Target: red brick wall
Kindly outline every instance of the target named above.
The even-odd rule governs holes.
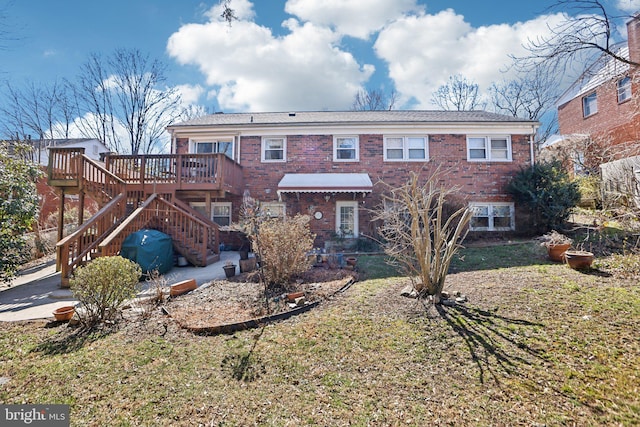
[[[522,167],[531,164],[529,138],[525,135],[512,135],[513,162],[467,162],[466,135],[429,135],[429,162],[384,162],[383,157],[383,135],[359,135],[360,160],[356,162],[333,162],[333,135],[310,136],[306,135],[288,135],[287,140],[286,163],[261,163],[261,137],[241,137],[241,162],[245,175],[245,184],[252,197],[264,202],[277,201],[277,185],[286,173],[368,173],[374,185],[374,192],[365,195],[357,194],[355,200],[359,201],[359,223],[361,232],[373,232],[368,211],[379,203],[379,194],[383,188],[378,181],[397,186],[407,180],[409,171],[421,172],[425,178],[439,167],[444,174],[444,185],[459,187],[459,197],[466,201],[511,201],[506,192],[506,186],[514,174]],[[323,194],[288,194],[283,195],[288,214],[307,213],[311,210],[323,212],[322,220],[311,219],[312,231],[318,235],[318,241],[328,239],[335,230],[335,201],[340,200],[354,200],[354,194],[338,193],[326,202]]]
[[[639,87],[633,86],[634,98],[618,104],[616,81],[611,81],[596,88],[598,112],[587,117],[583,117],[582,101],[583,96],[577,97],[558,108],[559,132],[564,135],[573,134],[589,134],[595,137],[606,138],[610,139],[612,144],[617,144],[640,139],[640,118],[637,114],[640,109],[634,96]]]

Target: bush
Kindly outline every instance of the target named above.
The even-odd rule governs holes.
[[[294,217],[285,217],[285,219],[269,219],[260,223],[257,234],[252,236],[254,248],[260,257],[265,281],[270,285],[286,285],[292,277],[308,270],[312,266],[307,254],[313,247],[315,235],[310,232],[309,225],[310,216],[298,214]]]
[[[580,199],[580,193],[577,183],[571,181],[559,160],[547,162],[539,162],[534,165],[520,170],[507,186],[507,190],[514,198],[516,202],[525,206],[531,214],[531,232],[542,234],[555,228],[560,228]]]
[[[111,257],[100,257],[83,267],[78,268],[70,282],[73,295],[82,303],[83,309],[78,313],[81,321],[86,325],[92,325],[101,321],[113,319],[120,309],[125,301],[136,296],[138,283],[142,273],[139,265],[127,259],[117,256]]]

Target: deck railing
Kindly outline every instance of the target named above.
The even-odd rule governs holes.
[[[207,184],[213,189],[232,191],[241,187],[242,183],[242,171],[240,166],[223,153],[215,153],[211,154],[167,154],[133,155],[107,155],[105,167],[128,184],[139,184],[143,185],[156,184],[173,184],[180,188],[187,187],[191,184]]]
[[[151,196],[124,221],[106,238],[99,244],[101,256],[112,256],[118,254],[126,237],[130,234],[144,228],[152,228],[157,229],[171,236],[175,247],[183,250],[183,254],[193,265],[205,266],[207,262],[208,248],[217,243],[216,229],[212,229],[209,225],[187,212],[186,212],[155,194]]]
[[[89,261],[94,257],[99,255],[98,244],[117,227],[120,221],[124,218],[126,209],[126,196],[120,193],[73,233],[62,239],[56,244],[57,264],[57,270],[61,272],[62,285],[67,286],[70,277],[74,269],[80,265]]]

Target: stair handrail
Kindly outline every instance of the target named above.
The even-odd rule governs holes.
[[[72,233],[60,240],[56,245],[56,270],[61,271],[62,285],[66,285],[74,269],[93,251],[97,248],[101,240],[112,232],[118,224],[124,218],[126,209],[126,195],[121,193],[110,201],[88,220],[82,224]]]
[[[102,184],[103,187],[98,189],[104,194],[112,198],[124,192],[126,187],[126,182],[122,179],[83,153],[81,156],[82,161],[81,168],[82,172],[81,179],[84,186],[88,183],[91,188],[95,184]]]
[[[211,228],[208,224],[160,197],[155,192],[139,207],[130,215],[99,244],[100,251],[103,256],[110,256],[117,255],[125,238],[132,233],[146,227],[155,228],[171,236],[174,242],[194,250],[200,255],[198,264],[206,266],[207,248],[211,232]],[[181,227],[180,233],[173,232],[172,227]]]
[[[198,219],[199,219],[213,229],[213,233],[209,237],[209,241],[208,248],[213,250],[217,255],[219,252],[219,225],[215,222],[198,211],[194,209],[186,203],[179,199],[175,198],[170,202],[183,210],[193,215]]]

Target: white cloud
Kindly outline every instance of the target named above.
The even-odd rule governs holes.
[[[186,84],[176,86],[175,88],[181,97],[182,103],[188,105],[197,103],[201,95],[205,93],[205,91],[203,87],[199,85],[190,85]]]
[[[625,12],[632,13],[636,13],[640,11],[640,0],[617,0],[616,4],[617,8]]]
[[[366,39],[373,33],[378,31],[386,24],[410,12],[416,12],[423,11],[423,7],[416,4],[416,0],[325,0],[321,2],[316,0],[288,0],[285,6],[285,11],[300,18],[301,20],[311,22],[317,25],[332,27],[340,34]]]
[[[209,15],[210,21],[204,24],[186,24],[169,38],[167,46],[168,53],[180,63],[197,65],[206,78],[207,83],[217,89],[218,101],[222,109],[261,111],[300,109],[344,109],[350,106],[354,96],[374,71],[372,65],[360,65],[352,55],[339,47],[340,37],[330,29],[307,22],[303,24],[292,18],[283,24],[290,32],[284,36],[274,36],[270,29],[243,18],[229,25],[220,18],[218,13],[212,11]],[[239,18],[252,16],[245,0],[232,3]]]
[[[374,46],[377,55],[388,63],[390,77],[394,80],[397,89],[404,100],[413,97],[417,104],[416,108],[434,108],[431,99],[433,92],[453,75],[461,74],[480,85],[481,90],[486,90],[492,82],[508,78],[513,71],[505,73],[512,61],[509,55],[524,56],[526,52],[523,47],[529,41],[548,34],[549,29],[565,18],[561,14],[542,16],[522,23],[493,25],[474,28],[460,15],[449,9],[433,15],[424,14],[416,16],[408,16],[398,20],[382,30]]]

